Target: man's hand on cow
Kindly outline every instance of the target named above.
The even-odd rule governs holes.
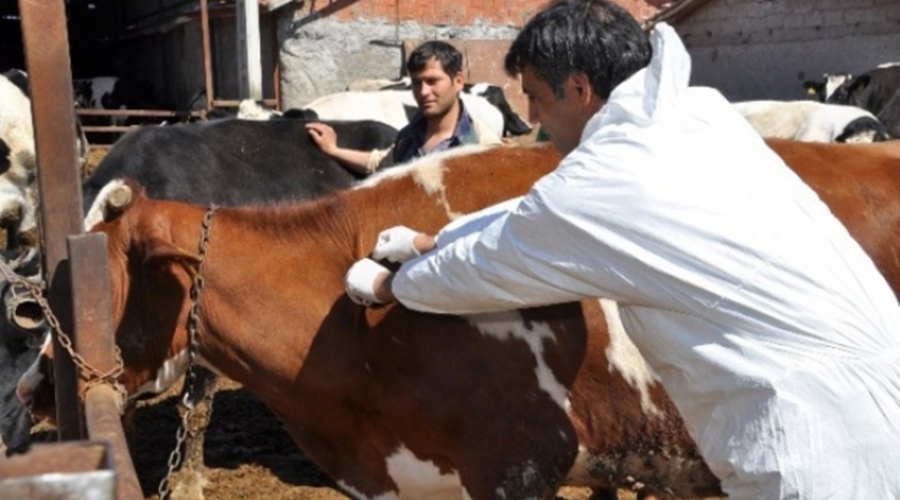
[[[337,135],[333,128],[328,125],[321,123],[308,123],[306,126],[310,136],[313,140],[324,153],[332,156],[338,149],[337,142]]]
[[[371,259],[365,258],[354,263],[345,275],[345,290],[352,301],[363,306],[369,306],[375,304],[384,304],[395,300],[391,287],[393,275],[388,269]]]
[[[435,240],[433,236],[421,233],[405,226],[395,226],[381,232],[378,236],[378,240],[372,254],[372,258],[376,260],[386,259],[390,262],[402,263],[431,250],[435,247]]]

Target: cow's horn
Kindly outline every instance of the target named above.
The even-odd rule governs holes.
[[[130,187],[125,184],[114,189],[109,195],[107,199],[107,207],[115,211],[121,211],[132,201],[132,191]]]

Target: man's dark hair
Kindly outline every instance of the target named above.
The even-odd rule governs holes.
[[[593,89],[602,99],[608,99],[612,89],[649,64],[652,50],[648,37],[636,20],[622,7],[605,0],[556,0],[528,21],[511,46],[505,58],[505,70],[511,76],[519,75],[526,66],[531,66],[538,76],[549,84],[558,98],[562,98],[564,93],[563,84],[570,75],[577,72],[584,73],[590,81]]]
[[[430,60],[435,59],[440,62],[445,73],[452,77],[458,75],[462,70],[463,55],[457,49],[448,43],[441,41],[428,41],[418,46],[409,56],[406,67],[409,74],[422,71]]]

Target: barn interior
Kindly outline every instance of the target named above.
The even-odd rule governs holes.
[[[179,111],[195,108],[234,106],[240,97],[239,42],[242,36],[238,29],[240,0],[164,0],[142,1],[116,0],[66,0],[66,9],[73,80],[112,75],[152,90],[152,109]],[[263,96],[270,104],[278,106],[277,53],[278,47],[276,10],[290,1],[264,0],[259,3],[259,38]],[[0,2],[0,71],[15,68],[26,68],[18,8],[18,2]],[[208,84],[214,94],[203,100]],[[204,46],[204,39],[208,35],[208,50]],[[208,17],[207,26],[201,21]]]

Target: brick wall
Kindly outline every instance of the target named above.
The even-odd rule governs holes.
[[[900,0],[714,0],[676,25],[694,59],[694,83],[718,87],[734,100],[771,98],[780,99],[794,99],[803,97],[802,82],[808,79],[818,79],[825,72],[863,72],[883,62],[900,59]]]

